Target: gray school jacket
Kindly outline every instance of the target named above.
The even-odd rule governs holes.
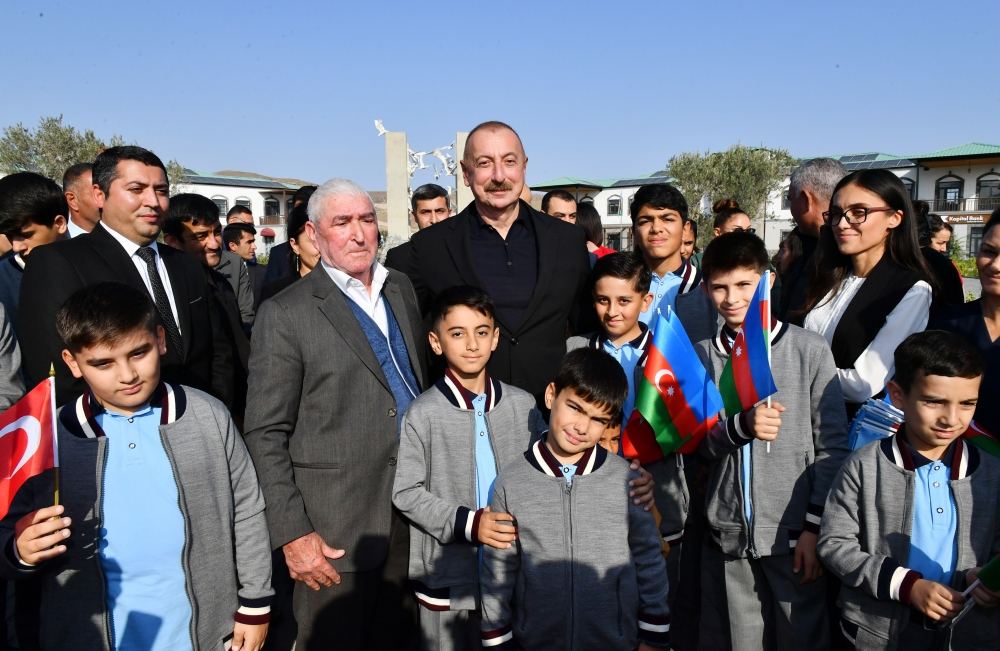
[[[753,439],[745,411],[713,428],[702,442],[698,452],[710,462],[706,509],[710,541],[726,555],[740,558],[792,554],[802,530],[818,533],[824,505],[833,478],[849,454],[846,413],[836,367],[829,347],[821,336],[793,325],[777,322],[771,333],[772,347],[772,371],[778,391],[772,399],[785,407],[778,437],[768,448],[765,442]],[[736,335],[724,329],[712,339],[700,342],[697,350],[712,379],[718,382],[730,355],[730,337]],[[742,468],[742,457],[748,447],[752,449],[750,480],[753,519],[749,524],[744,516]]]
[[[502,468],[494,488],[492,510],[510,512],[516,517],[518,540],[507,550],[485,547],[480,585],[482,594],[481,621],[483,644],[497,649],[633,651],[640,640],[656,646],[667,646],[669,631],[666,570],[653,517],[628,499],[628,482],[633,476],[626,461],[598,447],[590,448],[579,461],[571,484],[566,484],[559,463],[540,439],[519,459]]]
[[[232,634],[235,619],[249,623],[267,622],[272,592],[270,585],[271,556],[262,496],[251,459],[224,405],[198,389],[162,383],[150,400],[162,408],[161,439],[174,473],[185,527],[182,561],[192,614],[190,629],[192,649],[221,651]],[[73,518],[66,553],[32,568],[21,564],[14,556],[14,523],[24,514],[52,503],[53,486],[50,472],[26,482],[0,527],[0,574],[9,580],[39,574],[41,583],[41,648],[47,650],[111,650],[110,618],[100,554],[103,475],[107,442],[94,416],[101,408],[88,391],[59,411],[60,493],[66,516]]]
[[[844,630],[855,635],[858,648],[895,649],[899,634],[911,620],[910,589],[921,574],[907,568],[913,519],[914,465],[912,456],[899,434],[870,444],[850,455],[832,484],[822,521],[818,552],[823,563],[842,583],[838,601],[842,613]],[[951,588],[964,590],[966,570],[984,565],[1000,551],[1000,460],[959,439],[946,454],[951,454],[951,489],[957,509],[956,566]],[[976,607],[955,627],[951,648],[965,650],[996,649],[1000,635],[1000,611]]]
[[[477,509],[477,488],[475,458],[474,419],[471,401],[458,383],[448,373],[411,404],[403,418],[392,502],[411,522],[409,574],[420,605],[433,610],[468,610],[477,608],[479,544],[476,533],[483,509]],[[520,458],[535,437],[546,428],[532,396],[523,390],[488,378],[485,416],[497,469]]]

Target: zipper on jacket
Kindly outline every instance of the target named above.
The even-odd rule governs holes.
[[[746,505],[744,504],[742,508],[744,521],[746,525],[748,538],[747,543],[747,553],[750,558],[755,559],[760,557],[755,545],[753,518],[748,520],[746,516]],[[747,480],[749,485],[746,488],[746,493],[750,496],[751,510],[754,503],[753,478],[753,458],[751,455],[750,462],[748,465],[749,469]],[[741,456],[746,453],[746,448],[753,445],[753,441],[750,441],[740,452]],[[740,476],[741,489],[743,484],[742,473],[742,459],[741,459],[739,476]]]
[[[188,517],[183,507],[183,492],[177,474],[174,456],[161,427],[159,430],[161,443],[168,457],[170,464],[172,476],[177,490],[178,498],[178,506],[184,522],[184,548],[182,554],[182,560],[185,576],[185,592],[190,604],[192,612],[191,621],[189,627],[189,634],[191,638],[192,648],[199,648],[196,638],[197,606],[191,589],[190,580],[192,576],[190,565],[190,528],[188,522]]]
[[[108,649],[114,649],[113,638],[113,619],[110,612],[108,600],[109,588],[107,577],[105,573],[100,553],[98,553],[96,561],[98,573],[105,588],[102,596],[105,626],[105,630],[107,634]],[[101,466],[101,479],[99,487],[98,503],[99,531],[103,528],[104,522],[104,500],[108,451],[107,441],[105,439],[104,451],[102,455]]]
[[[568,531],[568,549],[570,561],[568,565],[569,577],[569,593],[570,597],[569,602],[569,632],[567,649],[574,649],[575,645],[574,641],[575,635],[575,582],[574,565],[575,567],[573,520],[572,513],[572,483],[565,484],[564,491],[565,497],[563,501],[564,507],[564,511],[567,522],[566,531]]]

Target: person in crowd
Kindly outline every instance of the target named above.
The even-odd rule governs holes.
[[[21,358],[20,351],[11,320],[0,303],[0,411],[5,411],[24,395],[25,389],[21,373]]]
[[[217,271],[222,250],[221,226],[217,203],[202,195],[184,193],[173,196],[162,226],[165,244],[188,254],[201,265],[211,292],[215,330],[223,335],[233,361],[232,370],[228,375],[229,386],[220,398],[231,412],[238,425],[242,426],[245,403],[250,344],[244,332],[237,300],[228,279]]]
[[[53,180],[32,172],[20,172],[0,178],[0,232],[12,243],[12,250],[0,257],[0,301],[11,323],[17,318],[20,288],[24,269],[31,253],[38,248],[67,237],[67,224],[68,206],[62,191]]]
[[[437,298],[431,314],[434,326],[428,336],[432,351],[446,360],[445,376],[415,400],[404,417],[393,494],[393,504],[410,522],[409,579],[414,585],[426,650],[480,649],[479,590],[479,550],[487,546],[507,548],[516,538],[511,514],[490,511],[490,498],[498,470],[517,460],[545,425],[530,394],[491,378],[485,366],[500,337],[491,299],[479,288],[457,286],[443,291]]]
[[[616,252],[615,250],[604,245],[605,237],[603,226],[600,215],[591,201],[580,202],[577,210],[575,223],[585,231],[587,240],[586,245],[591,257],[592,267],[597,259]]]
[[[773,257],[771,263],[777,274],[779,279],[784,278],[794,262],[802,255],[803,249],[802,240],[798,233],[793,230],[782,240],[777,251]]]
[[[156,310],[145,291],[115,282],[100,282],[73,292],[54,317],[65,346],[60,362],[88,385],[85,393],[58,411],[58,431],[60,463],[58,485],[50,471],[31,479],[19,490],[0,528],[3,549],[0,571],[8,580],[36,576],[41,580],[40,648],[57,650],[104,649],[228,648],[259,651],[266,636],[271,593],[269,547],[263,500],[252,463],[240,435],[223,404],[196,389],[161,381],[160,360],[168,344]],[[57,506],[51,506],[54,486],[62,486]]]
[[[1000,209],[996,209],[983,227],[982,240],[976,255],[976,262],[982,293],[979,299],[947,308],[932,322],[933,327],[957,333],[975,346],[982,356],[984,370],[980,393],[981,398],[976,408],[975,419],[977,424],[993,434],[1000,434],[1000,380]]]
[[[638,188],[630,208],[636,249],[652,272],[650,289],[653,299],[649,309],[639,315],[642,322],[648,325],[655,323],[656,316],[668,306],[675,310],[692,342],[712,337],[716,332],[717,315],[706,294],[701,289],[702,273],[681,255],[683,225],[688,216],[688,205],[681,192],[670,184],[652,184]]]
[[[838,602],[841,612],[840,630],[853,649],[990,649],[1000,638],[1000,620],[995,609],[1000,602],[1000,594],[980,585],[964,598],[962,591],[973,586],[980,568],[1000,552],[1000,460],[962,438],[976,409],[982,366],[977,349],[956,334],[933,330],[909,335],[894,352],[896,374],[889,387],[893,403],[903,411],[903,425],[896,434],[872,443],[850,456],[833,483],[822,518],[819,552],[824,565],[842,582]],[[975,606],[953,628],[948,623],[962,608],[967,597],[975,600]]]
[[[413,288],[405,275],[382,266],[376,259],[379,233],[374,204],[360,185],[344,179],[332,179],[319,187],[309,200],[306,234],[321,252],[321,266],[262,304],[252,339],[245,439],[256,464],[265,499],[272,544],[282,550],[291,576],[295,581],[293,607],[298,629],[297,648],[303,651],[319,649],[405,649],[417,636],[415,606],[405,586],[409,539],[407,523],[390,504],[402,415],[425,385],[424,356],[426,341]]]
[[[755,229],[751,225],[750,217],[740,206],[736,199],[718,199],[712,206],[714,215],[713,226],[713,232],[715,237],[729,232],[742,231],[754,233]]]
[[[237,255],[241,258],[248,273],[253,299],[253,307],[254,313],[259,305],[264,287],[265,268],[256,262],[256,229],[250,224],[243,222],[234,222],[225,226],[222,232],[223,244],[228,251]]]
[[[481,621],[483,647],[528,650],[582,648],[621,650],[664,648],[669,644],[669,611],[667,605],[667,577],[653,515],[630,502],[625,488],[631,472],[626,461],[596,446],[605,429],[618,421],[627,390],[625,374],[615,360],[602,351],[582,347],[567,354],[545,392],[545,403],[550,412],[548,432],[514,462],[504,467],[496,479],[490,511],[516,516],[516,540],[501,547],[484,546],[480,584],[482,604]]]
[[[781,277],[781,287],[780,300],[775,301],[777,308],[775,316],[783,321],[801,326],[805,315],[802,309],[806,299],[806,291],[820,234],[824,222],[822,214],[830,209],[830,198],[836,185],[847,173],[839,161],[828,158],[817,158],[805,161],[792,170],[788,192],[789,208],[796,226],[792,231],[801,242],[801,254],[789,260],[787,272]]]
[[[272,247],[269,251],[268,263],[266,267],[265,282],[265,287],[282,277],[293,275],[288,272],[291,249],[289,242],[282,242]],[[311,195],[317,188],[313,185],[307,185],[299,188],[294,194],[292,200],[292,208],[307,204]],[[289,220],[292,214],[289,210]]]
[[[450,217],[451,211],[447,190],[437,184],[429,183],[421,186],[414,190],[411,197],[411,213],[417,225],[418,230],[423,230]],[[385,266],[406,273],[412,263],[412,244],[407,241],[387,251],[385,258]]]
[[[62,181],[62,187],[69,211],[67,225],[69,237],[75,237],[92,231],[100,219],[100,210],[97,206],[93,190],[92,163],[77,163],[66,169]]]
[[[943,220],[939,215],[929,214],[927,221],[929,240],[929,246],[933,249],[943,254],[948,254],[953,236],[953,228],[951,224]]]
[[[698,227],[697,220],[688,217],[684,221],[682,229],[681,255],[682,259],[689,261],[700,269],[700,261],[702,256],[702,252],[697,243],[698,233]]]
[[[309,220],[306,204],[292,208],[287,225],[288,241],[292,254],[285,260],[288,267],[285,274],[279,276],[277,280],[265,285],[262,295],[262,301],[268,299],[311,272],[320,263],[320,252],[315,243],[306,232],[306,224]]]
[[[209,391],[215,395],[224,395],[233,368],[228,346],[213,329],[209,289],[200,265],[186,254],[157,244],[161,222],[168,208],[168,181],[164,164],[155,154],[139,146],[110,147],[97,156],[93,166],[95,200],[101,210],[101,220],[93,232],[37,249],[24,272],[15,327],[21,347],[26,385],[33,386],[49,375],[49,369],[55,364],[57,403],[62,405],[83,393],[84,383],[70,375],[65,364],[60,363],[62,343],[55,326],[55,313],[65,300],[78,289],[104,281],[118,281],[148,292],[154,299],[160,323],[167,333],[167,350],[162,359],[162,371],[165,381]]]
[[[226,225],[241,223],[240,224],[254,225],[254,220],[252,210],[247,206],[240,204],[236,204],[226,212]]]
[[[831,346],[850,418],[867,399],[882,394],[893,373],[892,352],[909,334],[923,330],[927,325],[933,290],[927,280],[929,275],[918,245],[912,205],[906,187],[888,170],[862,169],[845,176],[835,187],[821,233],[804,306],[804,327],[823,336]]]
[[[771,368],[780,390],[767,402],[746,411],[729,415],[709,432],[698,452],[710,462],[707,514],[709,532],[702,553],[702,639],[710,639],[721,631],[729,649],[826,649],[830,646],[825,583],[816,553],[820,521],[830,484],[849,452],[845,409],[834,361],[827,343],[819,335],[779,321],[770,324]],[[725,324],[713,339],[700,342],[697,348],[712,379],[718,382],[734,350],[734,342],[769,262],[764,242],[752,233],[736,231],[719,236],[707,245],[702,261],[705,287]]]
[[[928,213],[929,207],[927,201],[915,201],[913,210],[917,216],[917,230],[921,253],[928,268],[935,293],[931,311],[936,314],[947,306],[964,304],[963,278],[947,253],[947,246],[950,239],[950,234],[940,216]]]
[[[477,125],[468,136],[461,164],[465,183],[471,187],[475,200],[456,216],[435,227],[420,231],[413,236],[413,267],[409,272],[425,314],[438,293],[454,285],[480,286],[494,300],[501,339],[488,367],[491,377],[523,389],[539,398],[560,363],[567,330],[585,330],[578,321],[581,315],[591,318],[586,292],[586,278],[590,268],[583,230],[538,212],[520,198],[528,159],[519,136],[509,125],[494,121]]]
[[[541,212],[561,220],[571,223],[577,223],[578,211],[578,203],[571,193],[565,190],[558,189],[547,192],[542,198],[541,203]]]

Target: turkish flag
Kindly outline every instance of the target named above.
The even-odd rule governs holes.
[[[6,515],[17,492],[27,480],[57,465],[55,446],[55,425],[53,418],[52,378],[46,378],[20,400],[0,415],[0,518]]]

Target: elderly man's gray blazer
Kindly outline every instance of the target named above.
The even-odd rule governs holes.
[[[398,447],[396,403],[371,346],[343,294],[321,266],[260,306],[253,334],[244,438],[255,463],[264,494],[272,545],[276,548],[315,530],[331,546],[348,550],[344,558],[334,562],[340,572],[372,570],[385,562],[391,517],[391,495]],[[406,275],[389,269],[383,292],[404,337],[414,374],[425,385],[423,356],[426,347],[414,291]]]

